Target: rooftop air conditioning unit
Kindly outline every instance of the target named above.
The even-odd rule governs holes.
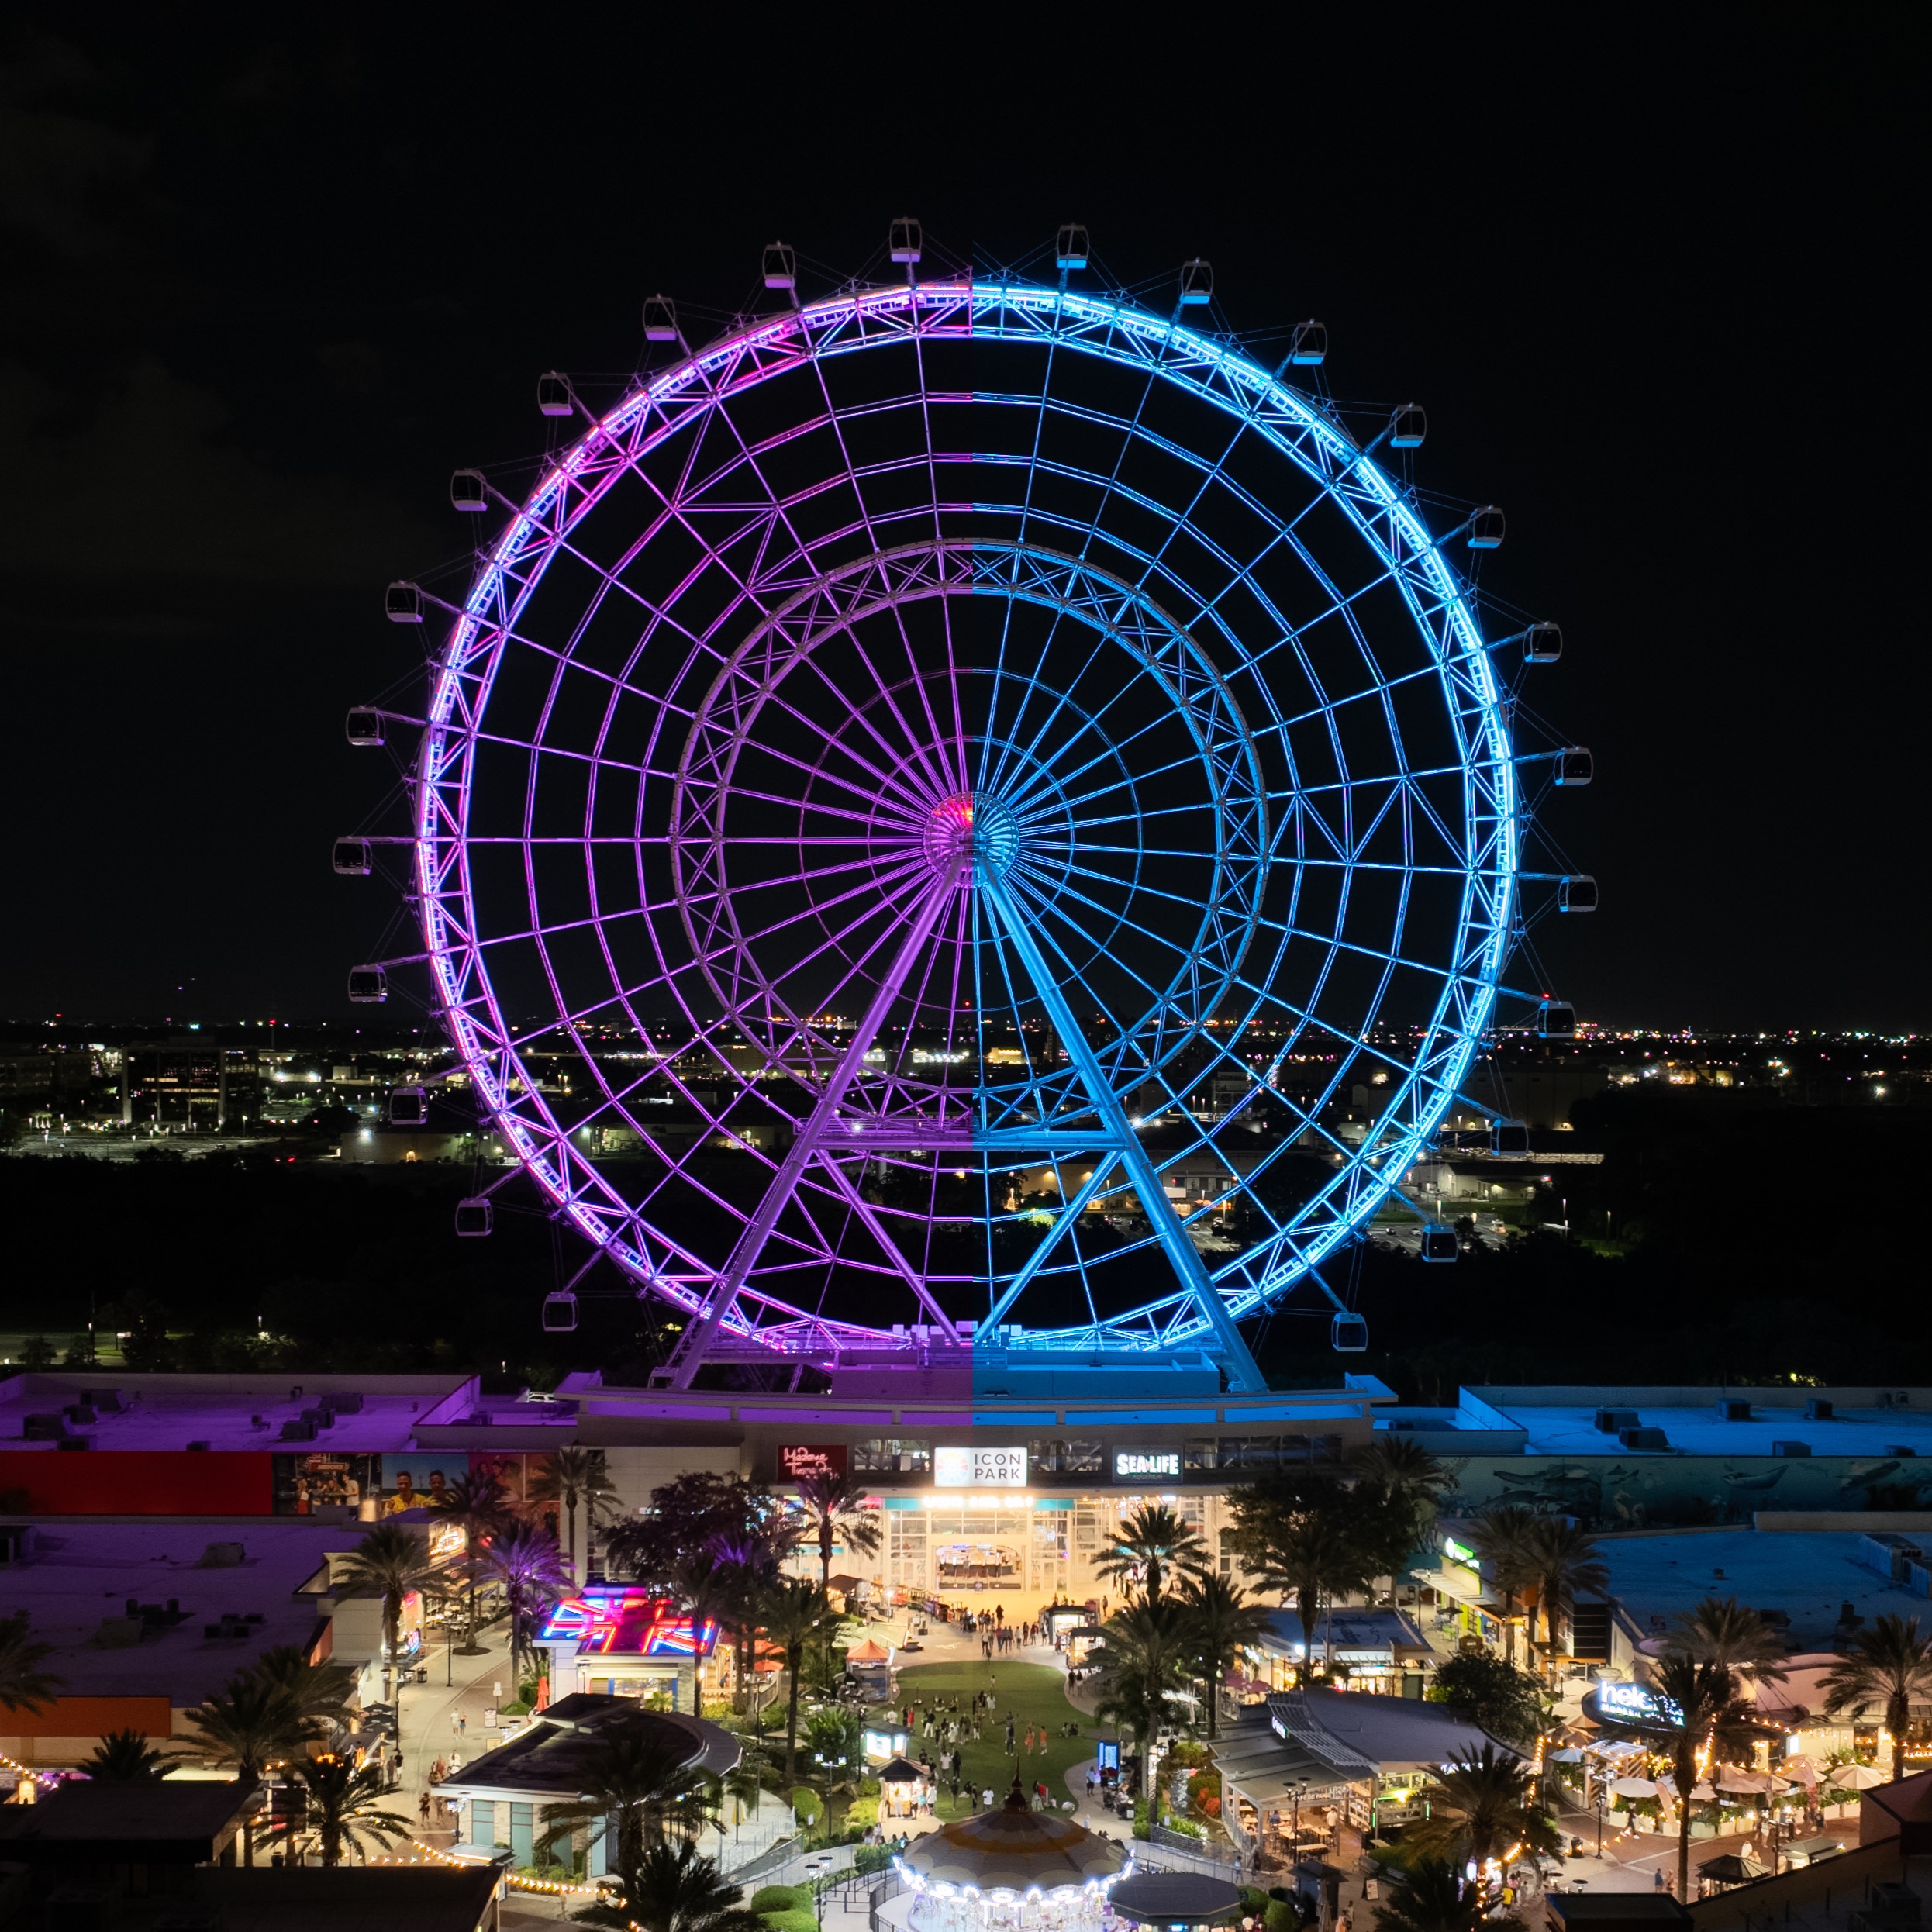
[[[1747,1399],[1722,1399],[1717,1402],[1716,1409],[1719,1419],[1727,1421],[1750,1421],[1752,1418],[1752,1406]]]
[[[1832,1400],[1820,1398],[1811,1398],[1806,1402],[1803,1412],[1804,1419],[1808,1420],[1832,1420],[1835,1415]]]
[[[1661,1428],[1650,1427],[1626,1427],[1619,1431],[1618,1440],[1626,1450],[1662,1451],[1669,1447],[1667,1433]]]
[[[1774,1457],[1788,1458],[1809,1458],[1813,1453],[1809,1444],[1794,1440],[1774,1440],[1771,1445],[1771,1453]]]

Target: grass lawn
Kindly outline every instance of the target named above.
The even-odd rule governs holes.
[[[1016,1760],[1004,1752],[1006,1720],[1009,1714],[1016,1721],[1016,1744],[1023,1746],[1027,1724],[1045,1724],[1048,1734],[1046,1754],[1021,1754],[1016,1765],[1030,1792],[1035,1780],[1044,1780],[1055,1805],[1068,1796],[1064,1774],[1069,1767],[1091,1761],[1095,1736],[1114,1734],[1068,1703],[1063,1672],[1056,1667],[1009,1661],[964,1661],[904,1667],[898,1673],[899,1706],[888,1713],[895,1723],[906,1704],[923,1699],[930,1704],[958,1698],[965,1716],[973,1692],[987,1689],[990,1676],[999,1700],[994,1711],[980,1715],[981,1738],[963,1742],[961,1802],[955,1808],[941,1786],[937,1815],[952,1818],[978,1809],[982,1789],[991,1787],[1002,1801],[1016,1775]],[[1081,1725],[1080,1736],[1061,1737],[1059,1727],[1070,1721]],[[916,1758],[923,1743],[915,1723],[909,1754]],[[941,1747],[936,1738],[923,1743],[937,1761]],[[881,1723],[888,1720],[888,1706],[879,1706],[875,1713]]]

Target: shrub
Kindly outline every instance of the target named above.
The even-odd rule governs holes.
[[[1274,1899],[1268,1906],[1264,1922],[1266,1932],[1297,1932],[1300,1923],[1299,1914],[1294,1906],[1285,1900]]]
[[[761,1914],[764,1925],[773,1932],[819,1932],[818,1921],[813,1911],[807,1907]]]
[[[1144,1798],[1135,1801],[1132,1830],[1133,1837],[1145,1839],[1151,1837],[1148,1802]]]
[[[847,1810],[845,1822],[848,1827],[866,1828],[878,1823],[878,1801],[876,1797],[861,1796],[854,1799]]]
[[[861,1845],[854,1852],[854,1870],[860,1875],[877,1874],[889,1869],[892,1853],[892,1847],[882,1844]]]
[[[779,1885],[765,1885],[755,1891],[748,1903],[747,1910],[763,1914],[809,1907],[810,1899],[804,1889]]]

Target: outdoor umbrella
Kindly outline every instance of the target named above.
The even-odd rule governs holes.
[[[1618,1796],[1632,1798],[1651,1798],[1657,1796],[1657,1787],[1652,1781],[1637,1777],[1620,1777],[1611,1782],[1610,1789]]]
[[[1691,1794],[1692,1802],[1707,1803],[1714,1801],[1716,1794],[1709,1782],[1701,1782],[1695,1785]],[[1674,1778],[1667,1774],[1657,1781],[1654,1789],[1658,1795],[1674,1801],[1677,1796]]]
[[[1581,1749],[1575,1747],[1565,1747],[1551,1754],[1551,1761],[1569,1764],[1578,1763],[1583,1761],[1584,1753]]]
[[[1834,1768],[1827,1773],[1827,1782],[1837,1789],[1865,1790],[1890,1782],[1885,1774],[1874,1766],[1851,1763]]]
[[[1700,1876],[1723,1885],[1740,1884],[1765,1876],[1767,1869],[1754,1858],[1735,1854],[1727,1854],[1699,1864],[1696,1868]]]
[[[1731,1794],[1759,1795],[1785,1789],[1785,1781],[1777,1778],[1751,1772],[1732,1767],[1723,1767],[1716,1781],[1716,1788],[1720,1792]]]
[[[1819,1781],[1820,1775],[1817,1767],[1808,1757],[1796,1756],[1785,1758],[1779,1768],[1784,1775],[1808,1787],[1815,1787]]]

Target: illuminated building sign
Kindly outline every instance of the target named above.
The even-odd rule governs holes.
[[[1453,1538],[1445,1535],[1443,1540],[1443,1547],[1446,1554],[1453,1560],[1464,1563],[1474,1564],[1477,1560],[1475,1551]]]
[[[1102,1772],[1111,1771],[1117,1773],[1120,1770],[1120,1745],[1118,1741],[1102,1739],[1096,1741],[1095,1751],[1096,1769]]]
[[[578,1596],[562,1600],[554,1607],[536,1640],[541,1644],[576,1644],[578,1654],[620,1655],[672,1659],[699,1658],[710,1654],[719,1633],[716,1623],[709,1620],[695,1628],[691,1618],[676,1614],[673,1602],[638,1590],[619,1589],[588,1589]]]
[[[431,1522],[428,1533],[428,1552],[432,1561],[451,1561],[461,1558],[467,1549],[467,1534],[461,1524]]]
[[[847,1446],[842,1444],[817,1445],[780,1444],[778,1451],[778,1471],[781,1479],[795,1482],[812,1476],[843,1476],[847,1472]]]
[[[1027,1480],[1027,1451],[1023,1444],[997,1447],[942,1444],[934,1450],[934,1479],[939,1488],[1024,1488]]]
[[[1113,1454],[1113,1479],[1116,1482],[1133,1482],[1147,1481],[1180,1481],[1182,1475],[1182,1453],[1178,1446],[1172,1447],[1135,1448],[1116,1448]]]
[[[1675,1702],[1632,1682],[1610,1682],[1597,1684],[1583,1699],[1585,1713],[1596,1721],[1620,1726],[1652,1727],[1664,1731],[1681,1728],[1683,1720],[1682,1710]]]
[[[909,1749],[909,1735],[905,1731],[892,1732],[867,1730],[862,1734],[863,1750],[868,1759],[885,1762],[905,1755]]]

